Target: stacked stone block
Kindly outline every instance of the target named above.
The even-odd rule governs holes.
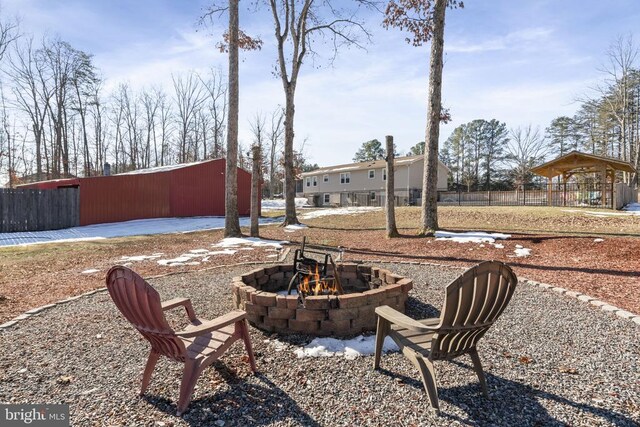
[[[233,299],[235,307],[246,311],[249,322],[254,326],[266,331],[282,333],[300,333],[319,336],[349,336],[376,329],[375,307],[387,305],[401,312],[405,312],[405,304],[413,284],[412,280],[393,274],[389,270],[350,263],[337,266],[345,294],[337,295],[310,296],[305,299],[304,306],[300,304],[297,296],[277,295],[278,291],[286,290],[293,276],[293,265],[283,265],[256,269],[233,279]],[[333,275],[333,270],[329,269],[328,274]]]

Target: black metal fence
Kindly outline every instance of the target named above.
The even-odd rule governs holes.
[[[11,232],[34,231],[52,230],[78,226],[80,221],[79,188],[64,188],[48,190],[22,189],[10,189],[0,188],[0,233]]]
[[[442,191],[438,193],[438,203],[442,205],[495,206],[554,206],[577,207],[600,207],[613,208],[613,190],[614,184],[608,183],[555,183],[551,184],[534,184],[522,186],[514,190],[506,191],[475,191],[471,192],[457,191]],[[604,204],[602,197],[604,193]]]

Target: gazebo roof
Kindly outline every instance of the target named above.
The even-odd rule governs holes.
[[[569,172],[578,173],[587,173],[600,172],[605,169],[609,172],[621,171],[633,173],[636,169],[629,163],[619,159],[574,151],[569,152],[569,153],[531,169],[535,174],[550,178]]]

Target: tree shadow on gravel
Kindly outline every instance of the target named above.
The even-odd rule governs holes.
[[[261,373],[256,373],[252,381],[245,381],[232,374],[229,378],[230,369],[218,370],[229,385],[224,391],[219,392],[212,390],[205,396],[191,401],[186,413],[180,418],[191,426],[215,426],[217,421],[222,420],[225,426],[260,426],[285,421],[311,427],[317,427],[321,425],[309,415],[286,393]],[[159,410],[172,416],[176,416],[176,402],[157,396],[147,395],[142,397]]]
[[[438,396],[440,401],[458,407],[467,414],[466,419],[454,414],[448,413],[441,409],[439,417],[444,421],[466,425],[506,425],[529,426],[559,426],[566,427],[568,423],[557,419],[541,404],[541,400],[558,405],[570,407],[577,411],[582,419],[601,422],[605,421],[615,426],[639,426],[636,422],[628,416],[612,410],[575,402],[563,396],[537,389],[529,385],[504,378],[485,371],[486,380],[489,390],[490,399],[485,398],[477,381],[471,382],[465,385],[447,388],[438,386]],[[424,393],[424,388],[417,372],[415,378],[409,377],[384,369],[380,369],[381,373],[400,380],[405,384],[415,387]],[[456,360],[448,362],[473,371],[472,366]],[[424,400],[428,399],[425,393]]]

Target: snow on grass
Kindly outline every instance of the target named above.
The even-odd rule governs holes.
[[[379,211],[383,208],[377,207],[346,207],[344,208],[331,208],[321,209],[310,212],[305,213],[300,217],[303,219],[310,219],[323,217],[327,216],[342,215],[351,215],[364,213],[369,212]]]
[[[293,232],[301,230],[309,228],[308,227],[308,226],[304,224],[292,224],[284,227],[284,231],[287,232]]]
[[[607,210],[595,211],[591,211],[576,209],[563,209],[564,212],[581,213],[587,216],[602,218],[611,217],[626,217],[636,215],[640,215],[640,203],[633,203],[626,206],[620,211]]]
[[[518,257],[526,257],[530,255],[531,255],[531,249],[527,248],[525,248],[521,245],[516,245],[516,249],[514,251],[515,255],[513,256]]]
[[[495,239],[507,239],[512,236],[508,234],[496,233],[489,233],[476,231],[456,233],[457,232],[437,231],[435,232],[436,240],[441,240],[452,241],[460,243],[495,243]],[[505,246],[500,245],[500,249]]]
[[[125,262],[137,262],[155,259],[162,257],[163,253],[155,253],[157,254],[147,255],[123,256],[121,257],[120,261]]]
[[[263,211],[278,210],[285,210],[285,199],[266,199],[261,201],[261,208]],[[296,208],[300,208],[308,206],[308,198],[295,198],[295,204]]]
[[[355,338],[346,340],[342,340],[334,338],[316,338],[303,348],[296,349],[295,352],[298,358],[313,357],[332,357],[337,356],[352,360],[365,355],[373,355],[375,351],[375,336],[365,336],[361,335]],[[383,349],[384,352],[399,351],[398,347],[389,336],[384,340]]]
[[[28,245],[46,243],[57,243],[87,241],[118,237],[125,237],[139,235],[146,235],[184,233],[224,228],[225,221],[224,217],[190,217],[188,218],[159,218],[129,221],[116,223],[98,224],[58,230],[8,233],[0,233],[0,246]],[[282,218],[260,218],[260,225],[274,224],[281,222]],[[249,217],[243,217],[239,219],[241,227],[249,226]]]
[[[95,269],[88,269],[83,271],[82,270],[81,274],[91,274],[99,272],[101,270]]]
[[[288,244],[288,241],[279,241],[269,240],[253,237],[248,237],[244,238],[223,238],[220,242],[216,244],[211,245],[215,247],[230,248],[235,248],[239,246],[268,247],[272,247],[277,249],[281,249],[283,244]]]
[[[596,243],[599,243],[604,241],[605,240],[601,238],[598,238],[594,239],[595,244]]]
[[[622,209],[625,211],[632,214],[636,215],[640,215],[640,203],[632,203],[627,205]]]

